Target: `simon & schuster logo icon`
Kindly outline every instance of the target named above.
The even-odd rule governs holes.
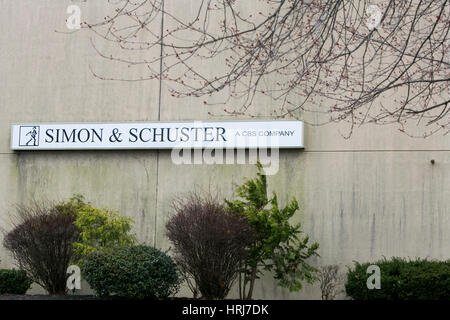
[[[39,126],[20,126],[19,141],[19,146],[30,147],[37,146],[35,147],[39,146],[39,142],[40,128]]]

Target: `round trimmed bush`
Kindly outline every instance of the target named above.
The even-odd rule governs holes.
[[[93,252],[86,257],[81,267],[82,274],[96,294],[101,297],[115,296],[123,298],[140,299],[148,298],[153,299],[165,298],[178,292],[180,282],[176,266],[172,259],[163,252],[155,248],[143,245],[103,249]]]
[[[16,269],[10,270],[2,269],[0,272],[0,294],[17,294],[21,295],[25,294],[32,284],[32,280],[29,278],[24,270],[14,270]]]

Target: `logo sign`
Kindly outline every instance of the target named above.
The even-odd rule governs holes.
[[[39,145],[39,136],[40,130],[39,126],[20,126],[19,129],[19,146],[24,147],[38,147]]]
[[[160,122],[138,123],[97,123],[85,124],[73,123],[21,124],[12,126],[12,133],[11,150],[103,150],[126,149],[165,149],[184,148],[195,149],[218,148],[223,149],[240,148],[303,148],[303,121],[233,121],[211,122]]]

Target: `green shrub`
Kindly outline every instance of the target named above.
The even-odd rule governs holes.
[[[2,269],[0,272],[0,294],[17,294],[21,295],[25,294],[32,284],[32,280],[28,277],[25,271],[21,270],[10,270]]]
[[[74,243],[74,249],[77,259],[77,263],[81,265],[83,257],[99,249],[133,245],[137,239],[130,232],[133,222],[132,218],[124,217],[115,212],[104,209],[99,209],[87,204],[80,208],[76,217],[75,224],[80,233],[79,240]]]
[[[347,295],[357,300],[450,300],[450,260],[444,261],[431,261],[419,259],[406,261],[406,259],[398,258],[393,258],[390,260],[385,259],[372,263],[356,263],[353,269],[350,268],[347,275],[347,282],[345,287]],[[380,267],[381,275],[381,289],[375,289],[369,290],[367,287],[367,280],[370,275],[366,273],[369,265],[376,265]]]
[[[116,212],[106,209],[102,209],[92,206],[90,202],[86,202],[83,195],[76,194],[67,201],[59,203],[54,207],[61,213],[71,216],[74,220],[74,224],[79,232],[79,236],[73,244],[74,256],[72,263],[81,265],[85,256],[98,249],[109,248],[132,245],[135,243],[136,239],[134,235],[130,233],[134,221],[130,218],[122,216]]]
[[[59,213],[72,216],[73,216],[75,220],[77,216],[79,211],[80,211],[87,206],[91,204],[90,203],[86,203],[84,199],[84,196],[79,194],[74,194],[68,201],[64,201],[60,202],[55,205],[55,209],[58,210]]]
[[[92,289],[101,297],[106,297],[114,295],[122,298],[141,299],[147,298],[154,299],[164,298],[176,293],[179,288],[179,279],[177,270],[175,264],[171,258],[161,251],[155,248],[143,245],[132,246],[112,248],[107,248],[95,251],[86,256],[82,265],[82,273]]]

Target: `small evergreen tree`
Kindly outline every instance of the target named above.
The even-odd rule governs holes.
[[[279,208],[276,193],[270,199],[267,194],[267,184],[266,177],[262,172],[262,165],[257,163],[258,171],[257,178],[248,180],[235,191],[240,199],[232,201],[226,200],[228,210],[236,214],[245,216],[256,232],[257,236],[250,246],[250,257],[245,261],[240,278],[239,292],[241,298],[251,299],[255,282],[264,271],[272,271],[280,286],[288,288],[292,291],[299,291],[302,287],[302,281],[313,283],[317,278],[317,269],[305,262],[309,257],[318,256],[319,243],[315,242],[309,245],[309,239],[308,235],[301,237],[302,232],[300,223],[291,226],[289,220],[299,208],[298,203],[294,197],[285,208]]]

